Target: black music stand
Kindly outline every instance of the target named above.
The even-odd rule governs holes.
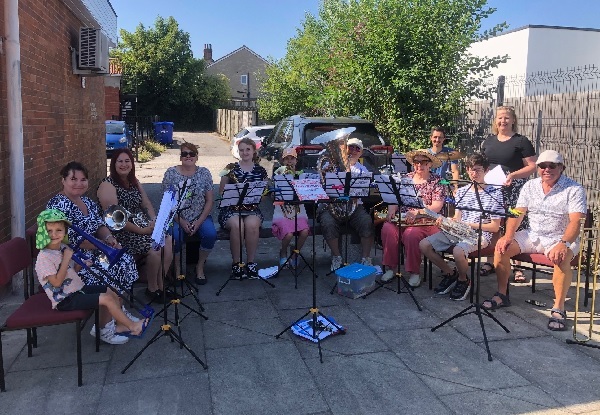
[[[482,316],[484,315],[490,318],[503,329],[507,333],[511,332],[503,324],[486,309],[481,307],[480,298],[480,278],[481,256],[478,255],[475,275],[471,274],[471,281],[472,293],[475,288],[475,300],[473,303],[473,296],[470,297],[471,303],[468,307],[457,313],[431,329],[432,332],[445,325],[455,319],[471,314],[477,315],[483,335],[485,345],[488,356],[488,361],[493,361]],[[478,252],[481,252],[482,227],[483,215],[492,215],[508,217],[509,215],[504,211],[498,212],[487,210],[483,206],[480,194],[480,191],[485,192],[485,188],[489,186],[496,187],[500,187],[495,185],[490,185],[478,183],[473,181],[470,185],[474,188],[476,198],[479,206],[475,208],[459,207],[460,200],[457,200],[455,208],[464,211],[471,211],[480,213],[479,218],[479,225],[477,230],[478,240]]]
[[[274,337],[277,339],[286,332],[303,320],[307,315],[312,314],[312,341],[317,343],[318,347],[320,362],[323,363],[320,333],[329,328],[319,322],[318,317],[323,319],[336,330],[336,334],[346,334],[345,329],[340,326],[330,318],[321,313],[317,305],[316,286],[315,259],[315,234],[314,229],[316,229],[316,202],[313,202],[313,221],[312,244],[313,257],[312,258],[312,305],[309,310],[278,334]]]
[[[315,273],[314,269],[308,262],[304,256],[297,247],[298,241],[298,214],[303,203],[299,199],[297,193],[294,189],[292,182],[294,178],[292,174],[276,175],[273,177],[274,185],[275,204],[281,203],[293,206],[294,210],[294,249],[286,259],[285,263],[279,266],[278,272],[271,277],[276,278],[281,272],[287,264],[291,262],[294,256],[302,259],[304,266],[309,268],[311,272]],[[292,268],[295,281],[295,287],[297,290],[298,275],[304,270],[298,271],[299,266],[297,260]],[[313,249],[313,258],[316,252]]]
[[[344,243],[343,266],[348,266],[348,221],[349,217],[348,212],[353,199],[358,199],[369,196],[370,188],[370,183],[372,179],[372,172],[353,173],[349,172],[325,173],[325,192],[331,199],[325,203],[337,205],[335,204],[340,204],[343,206],[344,216],[343,220],[344,224]],[[333,294],[337,285],[337,279],[329,293]],[[335,269],[326,274],[328,276],[335,273]]]
[[[176,199],[174,192],[165,192],[157,218],[157,224],[159,228],[155,228],[153,235],[156,244],[161,250],[161,269],[163,280],[167,277],[162,265],[164,262],[164,246],[165,236],[173,220],[176,213],[187,193],[187,182],[183,182]],[[209,368],[183,340],[181,336],[180,326],[178,324],[179,334],[174,332],[168,319],[167,312],[168,308],[166,304],[166,290],[163,290],[163,303],[164,307],[162,311],[163,315],[163,323],[159,329],[147,343],[134,357],[121,372],[123,375],[129,367],[141,356],[146,349],[160,338],[168,335],[172,342],[177,342],[181,348],[185,348],[204,369]],[[180,298],[172,299],[170,303],[176,305],[180,303]]]
[[[223,194],[219,201],[219,208],[229,206],[235,206],[238,212],[239,234],[240,261],[238,265],[244,267],[243,256],[242,225],[242,217],[241,213],[244,205],[251,205],[260,203],[266,185],[266,181],[251,182],[228,184],[225,186]],[[241,280],[241,278],[234,277],[233,272],[216,293],[217,297],[231,280]],[[269,281],[258,274],[258,278],[273,288],[276,287]]]
[[[362,298],[365,298],[382,288],[396,292],[397,294],[408,293],[420,312],[422,308],[413,293],[414,287],[410,286],[403,275],[400,270],[401,263],[400,262],[402,246],[401,240],[402,236],[401,207],[409,207],[421,210],[424,206],[422,202],[418,197],[415,185],[409,177],[402,177],[399,183],[390,175],[376,175],[375,180],[384,203],[391,205],[397,205],[399,214],[398,225],[398,240],[397,249],[398,263],[395,275],[397,282],[397,289],[394,290],[386,286],[386,284],[376,280],[377,286]],[[403,288],[407,289],[404,292]]]

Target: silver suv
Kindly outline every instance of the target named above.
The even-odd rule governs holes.
[[[298,155],[297,169],[307,172],[315,171],[318,158],[323,149],[322,145],[311,144],[311,140],[320,135],[329,131],[347,127],[353,127],[357,129],[349,136],[361,139],[364,147],[361,163],[366,166],[369,171],[378,172],[381,166],[391,164],[390,159],[393,149],[380,135],[372,122],[356,117],[305,117],[301,115],[294,115],[278,122],[272,132],[263,141],[259,154],[262,158],[261,165],[266,168],[268,172],[273,172],[279,165],[278,161],[284,149],[289,148],[295,148]]]

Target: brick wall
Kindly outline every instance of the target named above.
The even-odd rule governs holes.
[[[76,47],[78,42],[78,30],[82,24],[60,0],[30,0],[19,4],[22,93],[25,184],[25,206],[19,207],[25,210],[27,226],[33,225],[36,216],[50,198],[62,188],[58,174],[61,167],[72,159],[83,162],[90,171],[90,194],[95,194],[96,186],[106,173],[104,126],[105,103],[104,98],[104,83],[102,77],[87,77],[83,88],[81,76],[73,75],[71,65],[70,46]],[[0,111],[0,242],[10,238],[10,217],[9,158],[7,130],[7,119],[5,111]],[[0,55],[0,108],[7,108],[5,55]],[[4,26],[4,10],[0,7],[0,27]]]
[[[116,87],[105,86],[105,120],[115,119],[119,119],[120,115],[120,89]]]

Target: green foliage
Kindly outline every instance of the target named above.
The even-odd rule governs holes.
[[[143,145],[144,148],[148,151],[154,156],[158,156],[163,152],[167,150],[167,147],[154,140],[146,140]]]
[[[508,57],[478,59],[466,53],[471,43],[501,31],[507,24],[501,24],[480,36],[481,21],[495,11],[485,6],[487,0],[323,0],[318,18],[307,14],[301,30],[288,43],[286,56],[268,67],[259,101],[260,117],[272,122],[294,113],[303,113],[307,115],[359,115],[373,121],[383,135],[389,137],[394,145],[404,150],[424,146],[431,127],[437,125],[449,126],[462,109],[467,98],[485,95],[481,80],[489,74],[489,70]]]
[[[174,121],[180,128],[182,123],[198,121],[197,112],[206,109],[211,110],[218,107],[228,100],[227,83],[221,78],[205,74],[205,62],[201,59],[194,59],[190,45],[189,34],[181,30],[173,17],[166,18],[157,17],[154,27],[146,28],[143,24],[139,24],[134,32],[120,31],[120,41],[116,48],[111,51],[111,55],[119,59],[123,66],[123,94],[138,94],[138,115],[158,115],[163,119]]]
[[[151,160],[155,157],[152,153],[143,147],[140,147],[139,151],[138,152],[138,158],[139,162],[143,163],[147,162]]]

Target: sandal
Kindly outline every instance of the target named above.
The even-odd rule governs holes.
[[[486,262],[480,266],[480,276],[487,276],[495,272],[495,268],[493,264],[488,262]]]
[[[548,323],[548,329],[552,331],[567,331],[566,319],[567,317],[566,312],[557,308],[551,308],[551,316]],[[560,318],[554,317],[553,314],[555,313],[561,316]],[[558,324],[558,327],[552,326],[553,323]]]
[[[505,307],[509,307],[511,304],[509,299],[506,295],[499,293],[501,292],[496,292],[490,299],[486,300],[481,304],[481,308],[482,308],[489,311],[493,311],[499,308]],[[496,302],[493,297],[497,297],[501,299],[503,301],[500,303]],[[491,306],[485,306],[485,302],[489,302]]]
[[[524,274],[521,270],[514,270],[513,273],[513,281],[516,283],[526,283],[527,281],[527,279]]]

